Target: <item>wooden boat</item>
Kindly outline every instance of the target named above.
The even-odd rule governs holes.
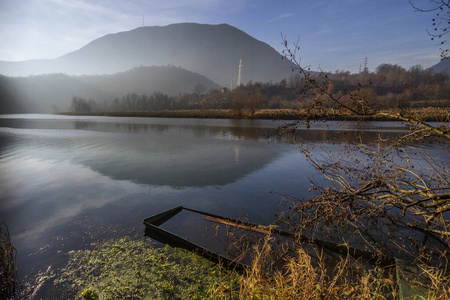
[[[224,231],[222,226],[215,226],[214,218],[225,220],[225,218],[179,206],[147,218],[142,222],[146,225],[145,233],[146,235],[162,243],[168,244],[174,247],[178,247],[193,251],[200,255],[217,263],[223,264],[227,267],[239,270],[243,270],[245,266],[244,264],[227,255],[227,250],[223,243]]]
[[[193,251],[213,261],[224,264],[229,268],[242,269],[250,264],[250,258],[242,257],[236,243],[244,239],[251,242],[255,242],[260,238],[269,234],[275,238],[279,244],[288,240],[292,240],[298,243],[313,245],[332,255],[348,255],[357,259],[363,259],[369,262],[373,260],[381,261],[385,265],[391,265],[395,263],[392,258],[378,255],[368,251],[336,244],[292,233],[275,228],[251,223],[246,221],[229,218],[179,206],[144,219],[143,223],[146,227],[145,235],[163,243]]]

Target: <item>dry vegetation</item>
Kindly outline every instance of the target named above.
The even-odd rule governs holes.
[[[0,299],[6,299],[13,296],[15,293],[18,282],[17,268],[15,262],[16,250],[13,246],[10,240],[10,236],[9,231],[5,223],[0,223],[0,278],[1,284]]]
[[[398,293],[393,276],[384,270],[376,267],[368,271],[364,264],[347,256],[338,261],[333,267],[329,266],[319,248],[315,248],[317,261],[313,262],[311,255],[299,247],[292,256],[285,258],[285,263],[280,269],[272,266],[273,249],[268,242],[269,236],[259,244],[254,246],[253,261],[251,266],[244,275],[240,277],[239,284],[240,288],[239,299],[389,299],[397,297]]]
[[[63,113],[63,115],[79,115],[100,116],[123,117],[143,117],[166,118],[190,118],[231,119],[261,119],[284,120],[357,120],[393,121],[397,121],[398,117],[392,117],[380,115],[368,116],[362,116],[339,110],[332,108],[325,108],[313,113],[306,109],[259,109],[251,113],[250,111],[244,110],[239,113],[230,109],[183,110],[142,111],[112,112],[97,112],[81,113],[71,112]],[[450,119],[450,108],[432,107],[426,107],[424,108],[395,109],[379,111],[382,113],[394,115],[399,112],[405,115],[413,116],[425,121],[445,121]]]

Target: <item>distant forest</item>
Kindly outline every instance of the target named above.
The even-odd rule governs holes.
[[[202,84],[197,85],[194,92],[175,96],[169,96],[160,92],[155,92],[151,95],[132,93],[109,100],[97,101],[76,96],[72,98],[70,110],[74,112],[141,111],[175,110],[212,109],[229,109],[254,111],[258,109],[298,109],[307,108],[312,102],[312,96],[305,85],[304,79],[298,74],[293,73],[290,77],[276,83],[249,82],[232,90],[225,88],[207,91]],[[380,109],[389,108],[428,107],[450,107],[450,80],[449,75],[442,73],[434,73],[419,66],[414,66],[407,70],[397,65],[387,64],[382,64],[373,72],[364,71],[358,74],[351,74],[347,71],[337,71],[333,73],[324,73],[333,82],[328,88],[334,92],[351,92],[349,97],[363,97],[365,101],[378,104]]]

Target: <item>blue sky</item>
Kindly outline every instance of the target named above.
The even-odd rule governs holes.
[[[301,48],[299,55],[303,66],[309,65],[314,69],[320,68],[327,71],[346,70],[356,73],[367,56],[368,66],[372,72],[381,63],[398,64],[406,68],[418,64],[428,67],[439,62],[440,48],[427,36],[426,28],[431,29],[433,14],[414,11],[407,0],[291,0],[287,1],[247,0],[170,0],[166,1],[140,0],[125,1],[121,0],[0,0],[0,60],[16,61],[33,59],[54,58],[76,50],[93,40],[110,33],[131,30],[142,25],[144,19],[145,26],[161,26],[182,22],[192,22],[212,24],[227,23],[240,29],[259,40],[267,43],[281,53],[283,49],[281,34],[285,35],[292,44],[299,38]],[[414,0],[416,5],[426,5],[428,0]]]

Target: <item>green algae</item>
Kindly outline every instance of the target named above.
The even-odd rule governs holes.
[[[93,289],[89,288],[85,290],[84,289],[81,293],[81,297],[82,295],[83,299],[90,300],[94,300],[98,299],[98,297],[97,292]]]
[[[233,299],[233,287],[237,286],[238,275],[230,271],[223,269],[209,261],[187,251],[169,247],[157,248],[147,239],[137,239],[123,238],[118,240],[111,240],[93,244],[91,250],[70,251],[67,265],[60,269],[54,281],[54,293],[83,299],[212,299],[215,288],[228,286],[230,295]]]

